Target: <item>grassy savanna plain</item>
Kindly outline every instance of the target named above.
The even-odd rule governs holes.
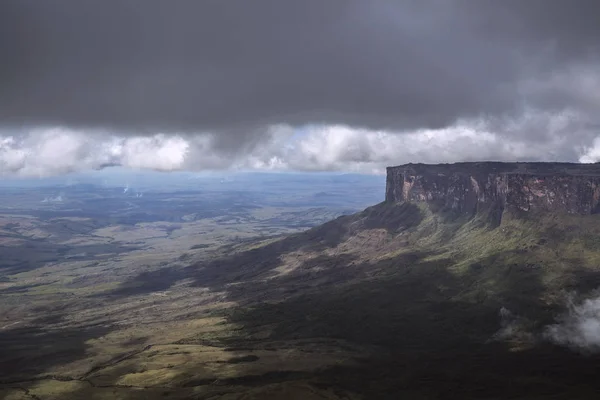
[[[278,179],[268,174],[249,174],[226,178],[182,178],[154,186],[146,179],[143,189],[102,184],[79,183],[21,184],[3,187],[0,196],[0,375],[2,398],[128,398],[209,396],[248,389],[243,377],[266,375],[288,369],[285,360],[298,360],[291,373],[302,374],[340,361],[333,343],[323,345],[330,353],[314,358],[289,346],[278,351],[238,352],[229,349],[223,344],[243,328],[224,317],[223,311],[235,305],[224,290],[218,291],[198,284],[193,278],[193,269],[228,254],[232,248],[257,240],[262,244],[363,208],[382,193],[383,178],[365,178],[358,176],[322,176],[316,181],[297,174]],[[311,396],[312,388],[301,383],[293,383],[294,390]],[[347,182],[356,182],[367,194],[350,196],[352,189]],[[287,389],[277,386],[274,393]],[[237,380],[236,384],[218,384]]]
[[[379,204],[348,216],[314,200],[332,197],[319,189],[302,204],[268,200],[242,212],[238,204],[217,216],[190,217],[189,203],[177,221],[172,211],[160,221],[132,222],[132,213],[112,213],[110,224],[83,217],[91,231],[69,235],[34,212],[11,214],[4,223],[6,248],[23,246],[30,241],[42,246],[33,263],[12,254],[11,263],[3,267],[0,339],[2,346],[2,396],[7,399],[114,398],[276,399],[398,399],[460,398],[591,399],[600,388],[594,380],[599,359],[594,353],[557,345],[546,338],[547,327],[563,314],[569,293],[591,298],[600,284],[599,216],[543,215],[504,213],[501,220],[485,212],[472,216],[457,215],[414,204]],[[99,252],[81,250],[87,236],[104,245]],[[65,241],[67,248],[50,261],[51,250]],[[307,229],[311,222],[316,226],[323,217],[332,221]],[[33,239],[18,238],[34,231]],[[202,195],[189,195],[199,203]],[[227,202],[220,199],[210,209]]]

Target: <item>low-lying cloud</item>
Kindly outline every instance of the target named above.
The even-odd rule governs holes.
[[[570,347],[577,350],[595,352],[600,351],[600,296],[585,300],[579,303],[575,303],[575,297],[571,296],[568,302],[568,311],[560,317],[558,323],[547,327],[545,334],[547,338],[558,344]]]
[[[299,171],[346,171],[375,174],[384,174],[386,166],[408,163],[431,163],[486,160],[523,161],[529,160],[594,162],[600,160],[600,139],[591,139],[587,147],[572,141],[563,133],[572,127],[571,119],[564,115],[530,117],[513,123],[505,129],[518,129],[519,123],[529,128],[543,122],[547,133],[547,140],[539,142],[529,140],[528,136],[508,141],[502,135],[494,132],[489,124],[461,124],[438,130],[419,130],[408,133],[400,133],[354,128],[342,125],[305,127],[300,131],[288,126],[277,126],[270,128],[267,139],[252,146],[248,145],[241,151],[219,149],[214,135],[159,134],[143,136],[112,135],[62,128],[36,129],[21,131],[19,135],[0,134],[0,176],[42,177],[120,165],[127,168],[166,171],[238,170]]]

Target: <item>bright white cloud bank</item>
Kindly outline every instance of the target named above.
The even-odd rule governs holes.
[[[100,168],[110,165],[166,171],[179,170],[234,169],[323,171],[332,170],[382,174],[387,166],[413,162],[433,163],[484,160],[524,161],[529,160],[597,162],[600,158],[600,138],[591,133],[580,135],[574,141],[568,134],[568,129],[573,129],[572,120],[567,113],[553,116],[529,116],[502,126],[502,133],[495,133],[492,123],[460,124],[450,128],[402,133],[357,129],[344,126],[306,127],[301,133],[287,126],[273,126],[264,140],[242,150],[230,150],[219,148],[214,137],[209,134],[190,135],[160,134],[149,136],[112,135],[61,128],[35,129],[13,133],[5,131],[0,134],[0,176],[40,177]],[[536,141],[530,133],[542,128],[543,132]],[[529,135],[518,135],[525,129]]]
[[[164,171],[180,169],[184,164],[189,146],[189,142],[179,136],[158,134],[153,136],[133,137],[108,136],[58,128],[50,129],[34,129],[22,135],[0,135],[0,175],[37,176],[48,176],[83,170],[98,169],[108,165],[120,165],[133,168],[145,168]]]

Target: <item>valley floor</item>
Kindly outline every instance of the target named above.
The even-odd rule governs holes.
[[[159,252],[124,253],[118,270],[76,260],[20,273],[19,284],[5,283],[1,290],[3,319],[0,323],[0,397],[6,399],[111,399],[115,398],[274,399],[479,399],[520,398],[591,399],[600,388],[594,373],[600,359],[586,348],[572,349],[549,340],[547,333],[565,311],[565,294],[576,291],[581,298],[592,296],[600,283],[600,220],[595,216],[504,216],[499,226],[491,225],[484,215],[469,218],[442,214],[409,204],[381,204],[354,215],[341,217],[305,232],[283,237],[239,242],[220,247],[197,247],[182,258]]]

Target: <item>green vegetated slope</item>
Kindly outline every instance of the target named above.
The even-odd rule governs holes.
[[[569,293],[576,292],[579,299],[593,296],[600,285],[600,221],[598,216],[514,214],[505,211],[501,219],[490,211],[467,217],[429,208],[428,204],[382,203],[350,216],[344,216],[300,234],[226,246],[214,257],[183,268],[168,268],[140,274],[113,291],[86,300],[105,315],[108,332],[90,333],[68,364],[47,366],[32,382],[23,378],[2,387],[8,398],[100,398],[297,399],[502,399],[580,399],[593,398],[600,388],[595,375],[600,358],[586,349],[572,349],[554,344],[544,333],[564,312]],[[49,340],[61,345],[67,332],[59,329]],[[202,310],[191,312],[193,299],[201,300]],[[100,363],[94,360],[113,353],[117,354]],[[120,307],[113,321],[111,307]]]
[[[508,396],[523,398],[578,398],[593,394],[591,371],[600,358],[554,345],[545,338],[544,331],[564,312],[567,295],[575,291],[582,297],[591,296],[600,284],[600,220],[598,216],[514,214],[505,211],[500,223],[485,212],[472,216],[458,216],[439,211],[432,212],[426,204],[384,204],[370,208],[357,215],[342,217],[305,233],[234,257],[243,261],[247,282],[236,285],[233,293],[241,298],[260,292],[262,302],[233,310],[229,319],[245,326],[244,333],[249,334],[266,326],[273,327],[268,339],[248,340],[247,346],[261,346],[261,341],[329,338],[369,346],[370,353],[357,368],[333,368],[318,375],[322,382],[350,389],[369,398],[397,398],[402,395],[430,398],[501,398]],[[265,260],[274,258],[282,261],[276,269],[264,268]]]

